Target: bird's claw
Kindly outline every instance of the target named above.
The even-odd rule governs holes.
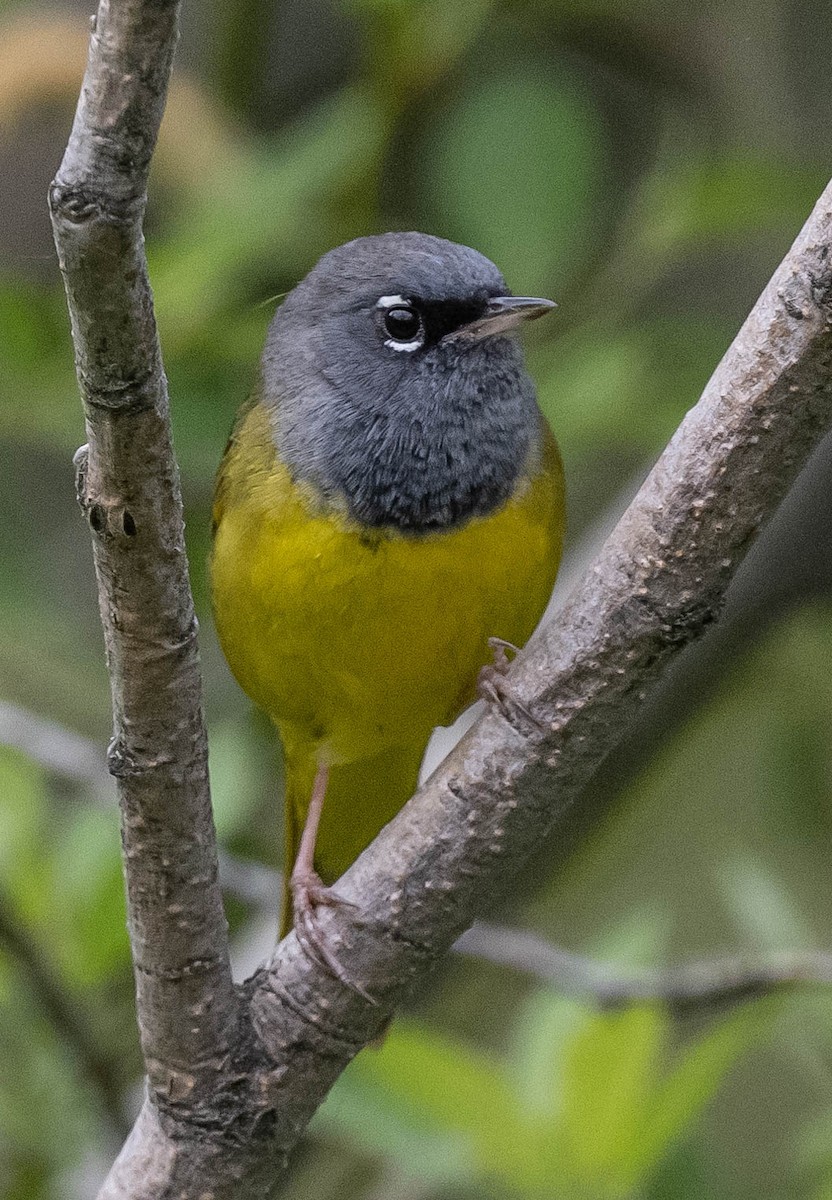
[[[317,873],[294,871],[290,882],[295,932],[299,943],[308,956],[314,960],[345,986],[360,995],[370,1003],[376,1005],[376,1001],[363,987],[349,976],[336,955],[327,943],[326,936],[319,923],[317,912],[320,907],[358,909],[358,905],[338,895],[332,888],[324,885]]]
[[[488,637],[488,643],[493,655],[492,663],[484,665],[480,670],[478,677],[478,693],[481,698],[494,705],[508,722],[515,725],[514,714],[519,712],[529,723],[542,732],[547,732],[547,726],[535,716],[516,695],[514,689],[507,679],[506,675],[513,657],[520,652],[518,647],[503,639],[496,637]]]

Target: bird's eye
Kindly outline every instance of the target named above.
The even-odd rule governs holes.
[[[422,322],[419,313],[411,306],[400,305],[388,309],[384,315],[384,322],[385,330],[394,341],[404,343],[411,343],[418,338],[422,330]]]

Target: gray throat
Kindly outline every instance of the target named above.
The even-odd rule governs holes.
[[[275,413],[277,450],[295,478],[313,484],[325,505],[346,511],[360,526],[418,536],[453,528],[496,510],[507,501],[540,442],[540,417],[531,380],[525,370],[518,347],[503,337],[480,345],[465,363],[436,365],[414,377],[403,362],[392,395],[367,397],[367,379],[363,393],[353,397],[326,381],[300,395],[285,391]]]

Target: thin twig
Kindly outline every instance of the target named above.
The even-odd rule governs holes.
[[[533,977],[561,993],[587,1000],[607,1009],[648,1001],[662,1002],[679,1016],[702,1012],[798,986],[832,986],[832,953],[816,950],[789,950],[760,956],[747,954],[691,961],[672,968],[630,970],[568,951],[527,930],[506,927],[487,921],[476,921],[452,946],[453,953],[515,970]],[[225,888],[242,901],[266,913],[272,910],[281,888],[281,873],[268,867],[221,851],[221,877]]]
[[[680,1017],[704,1012],[795,987],[832,985],[832,953],[816,950],[787,950],[761,956],[748,954],[696,960],[665,969],[626,969],[566,950],[530,931],[502,926],[488,921],[477,921],[452,945],[452,953],[522,972],[560,992],[612,1009],[649,1001],[662,1002]],[[225,888],[242,901],[268,914],[281,890],[281,873],[221,850],[221,877]]]
[[[748,955],[693,961],[671,969],[630,971],[565,950],[528,931],[478,921],[453,944],[454,953],[523,972],[565,994],[571,994],[609,1008],[652,1000],[663,1002],[680,1015],[711,1009],[795,986],[829,986],[832,982],[832,954],[821,951],[786,951],[760,958]],[[53,722],[45,722],[26,710],[0,703],[0,744],[8,740],[46,768],[70,779],[109,783],[104,758],[96,744]],[[282,873],[262,864],[219,848],[220,881],[224,891],[260,912],[274,915],[275,903],[282,890]],[[0,940],[3,936],[3,912],[0,904]]]
[[[601,963],[552,945],[534,933],[477,922],[454,944],[455,951],[528,974],[564,993],[613,1009],[649,1001],[661,1002],[679,1015],[688,1015],[744,1001],[795,986],[829,986],[832,982],[832,954],[819,951],[790,951],[767,955],[764,959],[739,956],[693,962],[661,970],[625,970],[613,964]]]
[[[748,955],[693,961],[671,969],[631,971],[565,950],[528,931],[478,921],[453,944],[454,953],[525,973],[561,992],[610,1008],[648,1001],[661,1001],[680,1015],[690,1015],[796,986],[829,986],[832,982],[832,954],[821,951],[785,951],[759,958]],[[27,710],[0,702],[0,743],[15,745],[43,767],[74,781],[109,785],[104,757],[95,743],[54,722],[42,720]],[[263,913],[272,913],[282,888],[282,873],[260,863],[242,858],[219,847],[220,880],[224,891]],[[12,947],[12,937],[0,902],[0,938]],[[23,931],[18,929],[22,960],[31,959]],[[73,1042],[72,1029],[62,1020],[54,1023]],[[45,999],[44,1006],[49,1015],[66,1011],[66,1005],[55,1008]],[[35,987],[41,991],[36,970],[30,971]],[[79,1051],[83,1057],[86,1041],[77,1038]],[[92,1075],[99,1070],[93,1062]]]
[[[82,786],[97,805],[110,804],[114,798],[114,783],[107,769],[106,757],[99,744],[54,721],[43,718],[23,707],[0,701],[0,744],[17,749],[47,772]],[[223,889],[245,903],[265,908],[274,908],[281,893],[282,884],[280,873],[256,861],[243,859],[218,847],[219,876]]]
[[[0,700],[0,744],[19,750],[47,771],[89,789],[97,800],[111,799],[114,794],[113,782],[107,771],[105,759],[97,743],[55,722],[42,717],[20,706]]]

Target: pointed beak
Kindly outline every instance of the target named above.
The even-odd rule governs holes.
[[[485,314],[455,331],[455,336],[476,340],[505,333],[517,328],[523,321],[537,319],[557,307],[555,301],[540,298],[507,296],[491,297],[487,303]]]

